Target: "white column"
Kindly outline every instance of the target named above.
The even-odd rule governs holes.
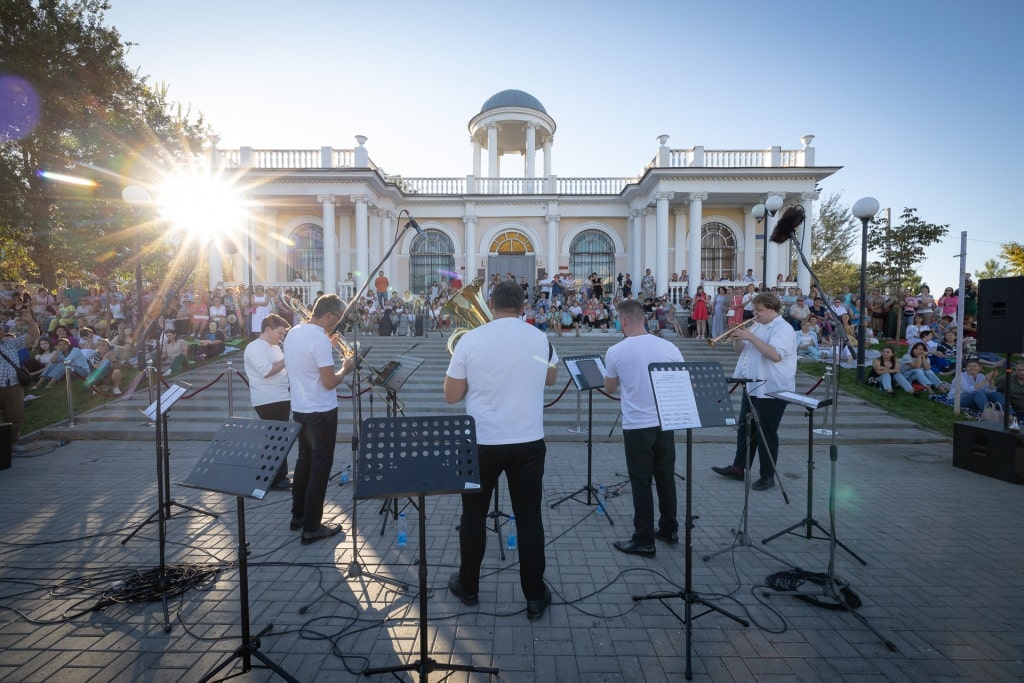
[[[473,165],[472,165],[474,177],[479,178],[481,170],[481,152],[482,148],[480,143],[477,138],[473,137],[471,139],[473,154]]]
[[[337,293],[338,271],[337,241],[335,212],[336,200],[335,194],[329,195],[320,195],[316,198],[322,203],[323,221],[323,259],[322,286],[325,294]]]
[[[811,263],[812,245],[812,229],[814,210],[814,203],[819,197],[819,191],[801,194],[801,202],[805,215],[805,223],[798,228],[797,233],[800,243],[803,256],[798,265],[797,272],[797,283],[804,295],[809,291],[811,283],[810,273],[803,262]]]
[[[709,194],[705,192],[699,192],[689,194],[690,204],[690,211],[688,223],[689,232],[687,246],[688,291],[691,296],[696,293],[697,286],[701,284],[701,243],[702,221],[702,204]]]
[[[220,252],[220,247],[219,240],[214,239],[209,242],[207,251],[208,269],[208,279],[209,283],[208,288],[212,290],[219,283],[223,283],[223,267],[222,256]]]
[[[640,279],[643,275],[642,264],[642,255],[641,242],[643,211],[639,208],[634,208],[630,210],[629,233],[628,238],[629,260],[629,264],[627,271],[633,275],[634,285],[634,291],[638,291]]]
[[[668,244],[669,218],[669,202],[674,196],[674,192],[658,192],[656,196],[656,234],[655,263],[656,293],[663,294],[668,292],[669,274]]]
[[[378,206],[370,205],[368,212],[369,216],[368,220],[369,224],[369,259],[371,268],[380,262],[386,247],[383,246],[382,234],[383,230],[383,210]],[[392,284],[390,286],[395,288],[395,283],[390,260],[380,266],[383,269],[386,276]]]
[[[499,175],[498,129],[495,122],[486,123],[488,139],[488,160],[489,164],[488,177],[495,180]],[[487,191],[494,191],[491,187]]]
[[[765,233],[766,264],[767,268],[766,277],[766,282],[762,283],[765,289],[769,289],[776,284],[778,274],[780,271],[778,266],[780,257],[779,255],[781,250],[779,245],[770,241],[770,237],[773,231],[781,210],[774,216],[766,214],[765,221]]]
[[[673,214],[675,218],[674,237],[674,255],[673,272],[678,272],[686,268],[686,212],[680,207],[673,209]]]
[[[545,136],[543,140],[544,160],[544,177],[547,178],[552,174],[552,161],[551,157],[552,153],[553,136]]]
[[[462,278],[464,286],[470,284],[476,277],[476,227],[477,217],[475,213],[475,203],[468,203],[466,206],[466,212],[463,218],[465,226],[465,272]]]
[[[535,166],[536,146],[536,134],[537,124],[532,122],[527,122],[526,127],[526,178],[533,180],[536,176]],[[531,185],[530,193],[535,191]]]
[[[556,276],[558,272],[559,256],[558,229],[559,218],[557,202],[549,202],[546,216],[547,226],[547,265],[546,270],[549,277]]]
[[[656,248],[657,250],[656,237],[656,221],[651,220],[653,214],[650,207],[645,206],[642,210],[643,214],[642,219],[643,230],[642,237],[644,249],[644,253],[641,273],[643,274],[647,268],[655,269],[657,261]]]
[[[747,271],[752,269],[757,273],[756,250],[757,223],[751,211],[752,207],[743,206],[744,223],[743,227],[744,233],[744,243],[743,260],[741,266],[741,272],[737,274],[737,279],[745,275]]]
[[[355,275],[357,282],[361,285],[369,276],[369,234],[368,211],[368,197],[364,195],[354,195],[349,198],[355,205],[355,260],[356,270]]]
[[[352,241],[352,210],[336,208],[338,240],[338,270],[339,280],[343,278],[346,273],[355,272],[356,266],[353,260],[354,247]]]
[[[281,261],[280,255],[286,259],[287,250],[282,248],[279,252],[276,248],[278,242],[269,237],[272,228],[276,230],[278,214],[278,209],[264,209],[264,224],[262,244],[262,253],[264,257],[264,282],[273,282],[280,281],[279,268]]]

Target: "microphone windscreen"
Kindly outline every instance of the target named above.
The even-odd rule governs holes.
[[[789,240],[795,233],[797,228],[804,222],[805,218],[804,210],[801,205],[797,204],[786,209],[777,222],[770,238],[771,242],[782,244]]]

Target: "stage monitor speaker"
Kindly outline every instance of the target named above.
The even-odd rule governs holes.
[[[12,452],[12,440],[13,432],[11,423],[0,423],[0,470],[5,470],[11,468]]]
[[[414,330],[414,336],[420,337],[424,336],[424,329],[426,322],[426,314],[420,314],[415,317]]]
[[[1020,434],[1004,430],[1001,423],[978,423],[956,422],[954,426],[954,445],[953,466],[1012,483],[1024,484],[1024,443]]]
[[[980,281],[978,294],[977,339],[977,350],[998,353],[1024,353],[1024,276],[985,279]]]

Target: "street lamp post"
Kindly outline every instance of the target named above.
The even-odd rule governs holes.
[[[767,251],[769,239],[769,224],[768,217],[774,217],[783,204],[783,200],[781,196],[772,194],[764,203],[759,203],[752,208],[751,212],[756,221],[760,222],[764,221],[764,238],[762,260],[762,284],[761,291],[767,290]]]
[[[135,233],[136,271],[136,315],[135,328],[137,348],[137,359],[139,372],[145,371],[145,346],[141,328],[144,317],[142,258],[142,247],[141,208],[151,203],[151,197],[148,191],[140,186],[131,185],[125,187],[122,191],[122,199],[135,209],[137,223]]]
[[[853,214],[862,221],[861,267],[860,278],[860,320],[857,332],[858,343],[857,356],[857,383],[865,383],[865,356],[867,313],[867,248],[868,226],[870,221],[879,210],[879,201],[872,197],[865,197],[858,200],[852,207]]]

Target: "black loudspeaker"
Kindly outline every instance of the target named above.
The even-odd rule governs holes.
[[[1004,430],[1001,423],[974,423],[956,422],[954,426],[954,446],[953,465],[959,468],[1005,481],[1020,484],[1024,483],[1024,440],[1019,433]]]
[[[422,314],[416,316],[415,320],[414,329],[414,336],[420,337],[424,336],[424,332],[425,320],[426,316]]]
[[[13,432],[11,423],[0,423],[0,470],[5,470],[11,468],[12,448],[12,440]]]
[[[977,350],[998,353],[1024,353],[1024,276],[985,279],[980,281],[978,294],[977,339]]]

